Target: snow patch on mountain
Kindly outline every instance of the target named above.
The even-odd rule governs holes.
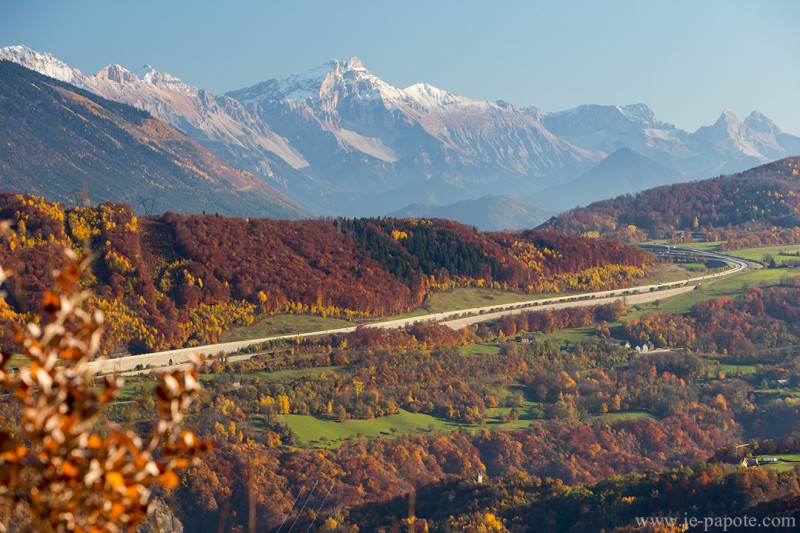
[[[484,110],[490,107],[490,103],[478,101],[443,90],[425,83],[417,83],[400,91],[398,95],[403,102],[416,104],[422,108],[430,111],[444,108],[448,106],[458,106],[478,108]]]

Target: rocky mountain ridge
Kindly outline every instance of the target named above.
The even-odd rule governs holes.
[[[488,195],[520,195],[536,201],[539,191],[556,190],[583,175],[609,155],[625,147],[669,169],[681,181],[737,171],[800,152],[800,138],[786,133],[757,111],[741,122],[727,110],[715,124],[690,133],[657,119],[651,109],[642,104],[619,106],[587,105],[555,114],[502,102],[477,101],[420,82],[402,89],[392,86],[367,70],[358,58],[330,61],[308,72],[266,81],[218,96],[147,66],[134,72],[112,64],[88,77],[52,56],[19,46],[0,49],[0,56],[112,99],[142,108],[172,124],[217,155],[260,178],[317,214],[382,215],[413,203],[444,205]],[[623,180],[630,193],[646,187],[665,174]],[[593,184],[597,194],[604,194],[604,184]],[[576,205],[567,197],[560,204]],[[639,164],[631,172],[647,168]]]
[[[5,140],[0,146],[0,191],[36,193],[50,200],[72,205],[80,201],[81,191],[85,191],[92,203],[109,202],[128,202],[139,213],[170,211],[189,213],[209,212],[230,215],[281,218],[304,218],[311,214],[256,176],[233,167],[173,127],[145,111],[100,97],[93,93],[22,67],[9,61],[0,61],[0,135]]]

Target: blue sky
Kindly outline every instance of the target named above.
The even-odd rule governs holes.
[[[723,1],[716,0],[624,1],[417,1],[268,1],[232,0],[225,2],[166,0],[111,1],[83,0],[64,1],[0,0],[0,46],[21,44],[52,53],[87,74],[112,62],[133,69],[148,63],[191,84],[221,93],[267,79],[305,71],[331,58],[360,57],[370,71],[400,88],[422,81],[475,99],[498,100],[555,111],[587,103],[623,105],[642,102],[652,107],[658,118],[689,130],[714,122],[724,108],[730,108],[742,119],[755,108],[773,119],[784,130],[800,136],[800,30],[800,3],[795,0]]]

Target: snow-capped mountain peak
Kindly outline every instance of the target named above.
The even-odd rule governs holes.
[[[430,85],[426,83],[417,83],[402,90],[403,94],[427,108],[440,107],[456,102],[457,98],[454,94]]]
[[[21,65],[25,67],[64,82],[71,83],[75,83],[80,72],[71,68],[64,62],[58,59],[50,53],[35,51],[24,45],[17,45],[0,48],[0,59],[5,59]]]
[[[399,97],[399,90],[384,82],[367,70],[359,58],[353,57],[343,61],[335,59],[327,62],[302,74],[295,74],[283,79],[273,79],[258,83],[252,86],[226,93],[226,95],[241,101],[254,102],[282,101],[286,100],[303,101],[310,99],[322,100],[336,96],[357,94],[366,99],[372,99],[376,97]]]
[[[753,131],[773,135],[777,135],[783,133],[781,129],[769,118],[760,112],[754,111],[749,114],[744,121],[744,124]]]
[[[150,84],[154,83],[157,78],[161,76],[170,76],[168,77],[173,78],[171,75],[162,73],[151,66],[153,65],[146,64],[136,71],[135,72],[138,77],[142,82]]]
[[[736,125],[742,123],[735,114],[729,108],[725,108],[722,112],[716,123],[717,124],[725,124]]]
[[[363,65],[360,59],[355,56],[342,62],[334,61],[336,67],[326,75],[320,86],[318,96],[322,98],[343,91],[345,95],[357,94],[364,96],[376,90],[381,94],[385,93],[394,94],[398,90],[384,82],[376,76],[372,75]]]
[[[428,201],[444,203],[490,192],[529,194],[582,174],[606,155],[628,148],[667,167],[696,178],[741,170],[767,160],[800,152],[800,138],[782,132],[766,117],[754,111],[743,122],[727,109],[714,124],[690,133],[657,119],[647,105],[586,105],[554,114],[531,108],[520,108],[502,101],[476,101],[421,82],[401,89],[372,74],[359,58],[332,60],[306,72],[263,82],[220,96],[187,85],[178,78],[147,65],[131,71],[113,64],[88,77],[52,56],[20,46],[0,49],[0,57],[84,88],[106,98],[134,105],[166,120],[233,163],[257,174],[318,212],[345,214],[378,214],[426,197]]]
[[[348,70],[362,70],[366,71],[360,58],[354,56],[344,61],[342,64],[343,69]]]
[[[99,94],[104,94],[107,89],[118,91],[122,88],[135,91],[137,87],[146,86],[155,90],[165,90],[171,93],[181,93],[194,96],[198,93],[198,89],[183,82],[178,78],[167,73],[160,72],[148,64],[135,71],[131,71],[117,64],[110,64],[98,71],[93,77],[82,77],[85,87]]]
[[[111,64],[104,67],[97,72],[94,77],[99,80],[106,80],[123,85],[139,81],[137,75],[121,66],[117,64]]]
[[[774,140],[759,138],[764,136],[753,131],[744,123],[729,109],[724,109],[720,116],[713,125],[701,127],[692,136],[702,142],[710,143],[714,150],[719,153],[725,153],[735,158],[753,158],[753,161],[764,162],[769,159],[763,154],[765,150],[773,150],[779,147],[773,146]]]
[[[330,72],[339,68],[339,61],[333,60],[325,63],[302,74],[295,74],[283,79],[274,78],[248,87],[226,93],[226,95],[241,101],[254,102],[269,100],[302,100],[318,96],[320,87]]]
[[[722,112],[720,116],[713,125],[705,128],[711,138],[718,140],[723,139],[733,139],[741,141],[747,137],[748,132],[746,127],[731,110],[726,108]],[[697,131],[704,130],[704,127]]]
[[[622,106],[616,106],[619,112],[629,120],[643,124],[653,124],[657,123],[653,110],[648,106],[639,102],[638,104],[633,104]]]
[[[196,94],[198,89],[185,83],[180,79],[168,73],[162,72],[147,64],[142,67],[135,72],[139,80],[143,83],[160,87],[172,91],[181,92],[189,94]]]
[[[557,113],[543,113],[544,123],[557,134],[563,133],[570,136],[585,135],[590,135],[600,131],[620,133],[646,128],[671,129],[671,125],[656,120],[653,110],[642,103],[621,106],[601,105],[583,105]]]

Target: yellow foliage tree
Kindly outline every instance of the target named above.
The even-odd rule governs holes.
[[[30,321],[17,335],[19,354],[30,360],[30,367],[9,373],[6,368],[14,354],[4,351],[0,357],[0,381],[17,396],[21,404],[21,435],[0,429],[0,501],[3,511],[0,517],[0,530],[48,532],[104,532],[133,531],[147,516],[151,493],[149,486],[156,482],[170,489],[179,483],[176,471],[196,461],[196,456],[210,447],[188,432],[179,429],[183,414],[198,390],[197,363],[189,372],[163,373],[156,388],[158,421],[149,437],[143,439],[131,432],[124,433],[98,419],[103,406],[114,400],[122,384],[119,377],[105,377],[101,387],[93,386],[94,373],[89,362],[99,349],[103,320],[101,311],[87,312],[80,307],[89,295],[78,290],[81,273],[90,260],[88,256],[79,257],[68,249],[69,261],[65,270],[53,273],[61,293],[47,292],[44,297],[42,327]],[[0,284],[8,273],[0,269]]]

